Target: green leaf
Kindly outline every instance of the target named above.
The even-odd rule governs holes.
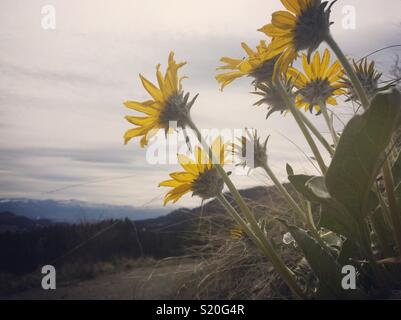
[[[319,227],[327,229],[345,237],[353,242],[357,242],[359,238],[358,222],[354,218],[353,216],[349,215],[346,209],[342,208],[341,205],[332,200],[328,202],[321,205]]]
[[[358,222],[353,216],[348,214],[346,208],[332,198],[331,197],[327,189],[324,177],[317,177],[301,175],[297,176],[292,176],[290,179],[298,191],[302,193],[309,201],[320,202],[320,217],[319,226],[328,230],[330,230],[340,235],[347,237],[353,241],[357,241],[358,229]]]
[[[351,216],[346,213],[346,209],[340,204],[331,198],[326,186],[324,177],[313,177],[306,182],[305,186],[321,204],[320,209],[320,217],[319,226],[332,231],[340,235],[342,235],[348,238],[353,238],[355,230],[355,226],[356,222]]]
[[[390,141],[393,132],[399,120],[401,108],[401,98],[398,90],[394,89],[391,91],[377,94],[373,100],[369,109],[361,115],[357,115],[349,121],[344,130],[331,164],[326,175],[326,182],[327,188],[332,197],[344,205],[351,214],[363,219],[367,213],[367,204],[369,193],[381,167],[385,158],[384,152]]]
[[[326,186],[324,177],[312,177],[312,178],[308,180],[305,184],[305,186],[314,196],[315,197],[321,201],[329,201],[331,198]]]
[[[319,202],[320,199],[314,195],[314,194],[307,186],[306,188],[306,183],[313,178],[314,178],[314,176],[302,175],[289,175],[288,178],[290,182],[298,192],[304,196],[307,200],[315,202]]]
[[[287,228],[303,252],[307,261],[319,280],[319,285],[322,291],[326,292],[324,298],[350,298],[349,292],[344,290],[341,286],[342,276],[342,269],[340,265],[336,260],[333,255],[322,248],[319,243],[304,230],[297,227],[288,225],[285,221],[280,220]]]
[[[291,168],[290,164],[287,163],[286,166],[287,175],[290,176],[294,175],[294,171],[292,167]]]

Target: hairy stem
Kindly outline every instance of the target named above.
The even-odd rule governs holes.
[[[221,192],[217,197],[219,201],[225,208],[234,221],[247,233],[247,235],[255,241],[255,243],[261,243],[254,233],[249,227],[249,226],[246,222],[235,209],[229,202],[226,198]]]
[[[335,151],[332,147],[322,135],[319,131],[307,117],[301,112],[300,115],[303,121],[308,128],[315,136],[326,150],[327,150],[331,157],[333,157],[335,152]]]
[[[287,107],[293,115],[304,136],[308,143],[312,151],[322,173],[325,175],[327,171],[327,166],[326,166],[318,148],[310,133],[305,125],[303,121],[302,116],[300,116],[300,112],[290,99],[287,94],[280,79],[277,77],[276,82],[277,88],[282,99],[284,100]]]
[[[339,139],[339,138],[334,128],[333,123],[330,118],[327,107],[325,103],[320,104],[320,106],[322,113],[329,130],[332,137],[334,146],[336,147],[338,143]]]
[[[331,255],[332,255],[332,253],[327,245],[323,240],[319,233],[317,228],[314,222],[313,215],[312,211],[311,204],[308,200],[307,202],[308,211],[307,216],[306,223],[308,227],[308,228],[314,237],[315,239],[320,245],[323,249]]]
[[[328,45],[334,52],[341,63],[347,74],[352,84],[354,89],[358,96],[365,110],[369,107],[370,103],[369,99],[362,85],[353,68],[347,58],[330,33],[328,33],[325,40]]]
[[[304,222],[306,221],[306,215],[305,213],[296,202],[293,198],[284,187],[282,184],[275,175],[274,173],[268,165],[266,162],[263,166],[263,168],[271,180],[272,180],[276,187],[287,202],[295,212],[300,219]]]

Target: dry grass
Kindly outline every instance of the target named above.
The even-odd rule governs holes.
[[[230,229],[236,227],[228,215],[222,212],[204,215],[200,224],[199,232],[206,241],[207,245],[190,248],[188,250],[190,254],[201,258],[193,273],[182,281],[176,295],[178,299],[284,299],[289,298],[290,292],[278,277],[271,265],[248,238],[244,236],[240,239],[233,239],[230,235]],[[285,219],[291,223],[295,223],[293,216],[274,188],[266,188],[268,191],[266,197],[247,199],[248,204],[258,216],[258,220],[266,220],[267,232],[279,251],[281,256],[290,267],[295,267],[302,257],[295,247],[282,245],[282,236],[286,232],[283,228],[274,218],[278,216]]]

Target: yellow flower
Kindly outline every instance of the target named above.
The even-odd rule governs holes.
[[[213,162],[207,153],[199,147],[196,147],[194,152],[195,160],[192,160],[184,155],[178,155],[178,160],[184,171],[182,172],[175,172],[170,174],[171,179],[161,182],[158,186],[173,187],[166,195],[164,199],[164,205],[171,201],[174,203],[178,201],[182,196],[190,192],[194,195],[198,196],[205,200],[217,196],[223,189],[224,183]],[[212,151],[214,156],[222,166],[225,162],[225,146],[220,137],[213,141],[212,146]]]
[[[261,41],[254,52],[246,43],[240,44],[249,57],[242,59],[236,59],[227,57],[223,57],[220,61],[226,64],[226,65],[217,68],[217,70],[233,70],[228,72],[217,75],[216,79],[221,86],[221,90],[236,79],[245,76],[251,76],[255,78],[254,83],[259,83],[263,81],[271,81],[275,62],[276,61],[268,50],[268,48],[265,41]]]
[[[235,241],[239,241],[239,240],[243,239],[246,234],[245,233],[241,227],[238,227],[230,229],[230,236],[231,240]]]
[[[125,116],[126,120],[137,127],[127,131],[124,136],[125,144],[134,137],[141,137],[140,142],[141,147],[146,146],[150,138],[156,134],[159,129],[164,129],[167,133],[169,129],[169,122],[177,122],[177,127],[185,127],[189,112],[197,96],[188,103],[189,93],[184,95],[182,88],[181,81],[186,77],[178,78],[178,70],[187,63],[186,62],[176,63],[173,52],[171,52],[168,59],[168,67],[164,76],[160,70],[160,64],[156,66],[156,75],[159,87],[157,87],[143,76],[139,75],[143,86],[153,99],[143,102],[131,101],[127,101],[123,104],[128,108],[142,113],[146,116]]]
[[[316,52],[311,63],[308,63],[307,55],[303,55],[303,64],[304,74],[299,71],[294,67],[290,67],[287,72],[287,76],[292,78],[294,85],[298,90],[296,100],[297,107],[312,111],[314,106],[317,111],[321,111],[319,106],[323,104],[337,105],[336,96],[341,95],[346,93],[345,86],[341,81],[344,71],[339,61],[335,61],[330,67],[330,52],[326,49],[321,60],[319,52]]]
[[[308,50],[308,57],[316,49],[329,33],[331,7],[335,1],[331,3],[327,9],[326,8],[328,1],[314,0],[280,0],[288,11],[278,11],[273,13],[271,23],[266,25],[258,30],[264,33],[273,39],[269,47],[272,55],[280,55],[275,67],[284,72],[288,67],[297,57],[299,51]]]

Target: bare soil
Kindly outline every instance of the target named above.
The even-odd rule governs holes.
[[[38,288],[31,289],[8,297],[5,299],[20,300],[121,300],[144,299],[154,300],[173,299],[176,298],[184,279],[193,273],[198,263],[192,261],[186,262],[163,265],[163,263],[156,263],[155,265],[142,267],[135,267],[131,270],[116,273],[100,275],[93,279],[76,282],[65,283],[58,285],[55,290],[43,290],[38,282]]]

